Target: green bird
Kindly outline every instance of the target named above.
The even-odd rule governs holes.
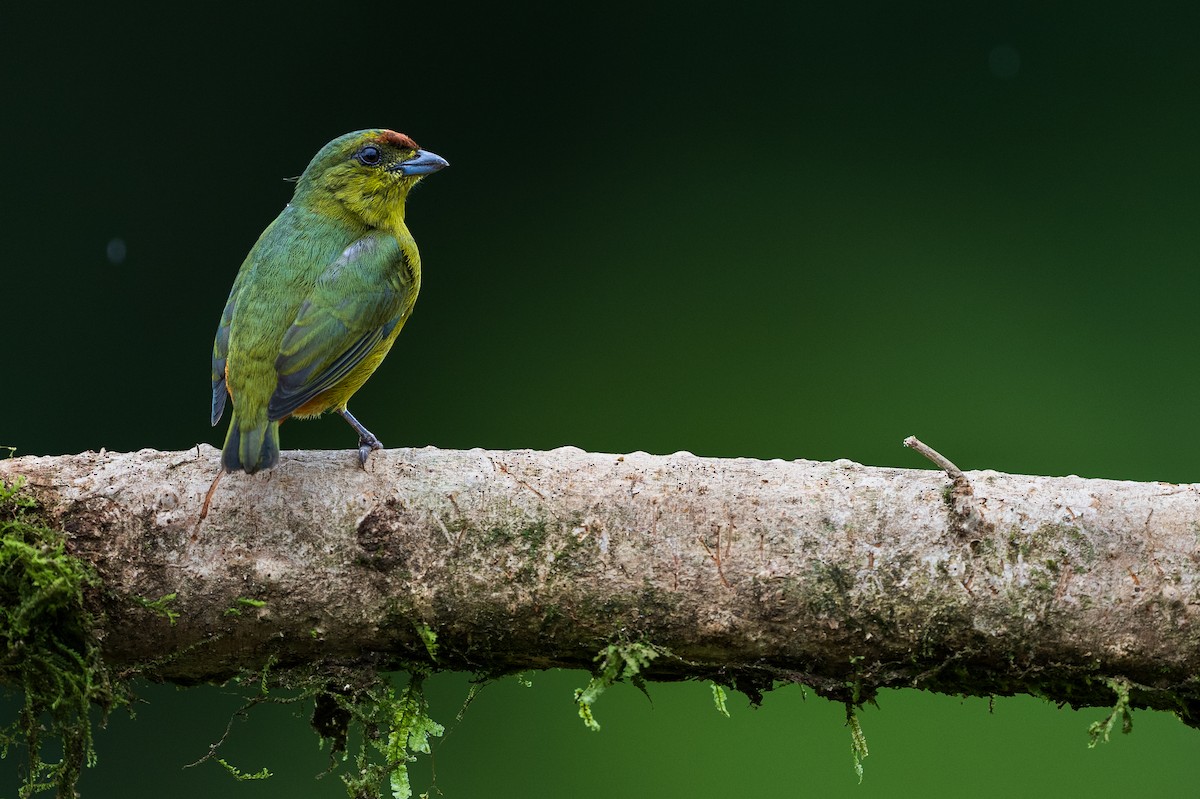
[[[240,267],[219,324],[212,352],[212,425],[221,419],[227,398],[233,401],[232,417],[223,447],[221,471],[254,473],[275,466],[279,458],[279,424],[289,417],[310,418],[333,408],[359,433],[359,463],[364,466],[371,451],[382,447],[381,441],[350,414],[346,403],[378,367],[413,310],[422,279],[418,248],[405,223],[405,204],[409,191],[422,177],[449,165],[442,157],[422,149],[407,135],[384,129],[370,129],[339,136],[321,149],[297,180],[293,200],[263,232]]]

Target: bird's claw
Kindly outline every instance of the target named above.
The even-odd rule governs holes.
[[[370,453],[374,450],[382,449],[385,447],[378,438],[372,434],[364,436],[360,436],[358,454],[361,467],[365,470],[366,463]]]

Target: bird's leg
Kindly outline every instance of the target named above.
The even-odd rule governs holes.
[[[368,457],[372,450],[384,448],[382,442],[372,433],[368,430],[349,412],[347,408],[343,407],[337,411],[359,434],[359,456],[360,464],[364,469]]]

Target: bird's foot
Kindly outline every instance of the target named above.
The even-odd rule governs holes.
[[[373,450],[384,449],[381,441],[355,418],[345,407],[337,411],[359,434],[359,446],[358,451],[360,466],[365,469],[366,461]]]
[[[360,436],[358,454],[361,467],[364,469],[369,455],[374,450],[383,449],[384,445],[376,436],[368,431],[365,435]]]

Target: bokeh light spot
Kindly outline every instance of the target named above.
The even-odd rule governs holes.
[[[108,243],[106,247],[106,256],[109,262],[115,265],[119,265],[125,261],[127,254],[127,247],[124,239],[117,237],[113,237]]]

